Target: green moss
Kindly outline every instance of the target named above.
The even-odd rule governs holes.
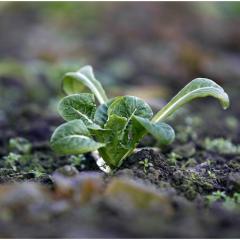
[[[178,140],[182,143],[187,143],[190,139],[194,140],[198,138],[198,135],[196,129],[198,129],[202,126],[203,122],[201,118],[197,116],[189,116],[185,118],[183,124],[180,125],[176,127],[176,139]],[[190,113],[186,113],[184,114],[188,114]]]
[[[71,165],[69,166],[75,167],[79,170],[81,170],[89,168],[89,159],[86,159],[84,155],[69,156],[65,157],[60,157],[56,155],[51,151],[46,150],[44,151],[35,151],[29,152],[28,144],[33,145],[24,139],[23,145],[19,144],[19,139],[14,139],[14,141],[11,141],[12,145],[11,149],[15,152],[10,152],[5,156],[0,159],[0,170],[5,170],[2,172],[0,172],[2,182],[3,181],[9,181],[6,179],[16,180],[20,178],[22,180],[31,178],[40,179],[44,176],[50,175],[57,169],[62,167],[66,165]]]
[[[186,144],[179,146],[175,148],[174,152],[179,155],[186,158],[192,157],[196,152],[196,151],[195,147],[193,143],[190,143]]]
[[[17,165],[17,161],[18,163],[21,157],[21,155],[17,154],[10,152],[12,153],[8,153],[10,154],[4,157],[3,158],[4,164],[6,168],[11,168],[15,171],[17,170],[16,163]]]
[[[240,154],[240,145],[235,145],[229,140],[221,138],[212,139],[208,138],[207,137],[204,141],[203,146],[208,150],[209,150],[224,154]]]
[[[86,167],[86,163],[85,165],[86,159],[86,157],[82,154],[78,155],[73,155],[69,157],[69,161],[70,165],[74,166],[78,166],[82,169],[85,169]]]
[[[196,139],[197,137],[196,132],[194,132],[193,128],[190,126],[183,126],[181,125],[176,127],[176,139],[182,143],[184,143],[188,142],[188,140],[192,139]]]
[[[185,162],[183,163],[181,168],[184,169],[191,167],[192,167],[196,166],[197,162],[195,158],[190,158]]]
[[[199,173],[187,170],[185,171],[179,171],[175,172],[173,185],[182,192],[184,193],[185,197],[191,200],[195,199],[198,194],[206,194],[210,191],[214,190],[214,183],[215,179],[211,178],[206,178],[200,175]]]
[[[212,204],[217,202],[221,204],[226,208],[230,210],[240,210],[240,193],[238,192],[234,193],[232,197],[231,196],[227,196],[225,192],[217,191],[215,192],[214,192],[210,195],[206,196],[206,200],[208,204]]]

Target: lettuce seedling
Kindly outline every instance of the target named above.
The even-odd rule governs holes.
[[[68,95],[60,101],[58,108],[59,113],[66,122],[58,127],[53,134],[50,141],[52,148],[61,155],[76,154],[81,154],[98,150],[99,154],[104,162],[111,170],[119,167],[122,163],[133,151],[145,134],[149,133],[163,145],[169,144],[174,140],[175,136],[174,130],[167,124],[163,122],[180,107],[194,99],[204,97],[211,96],[219,100],[225,110],[229,105],[229,100],[228,96],[220,86],[211,80],[203,78],[198,78],[193,80],[188,84],[166,105],[154,116],[151,107],[143,100],[134,96],[118,96],[109,100],[100,82],[96,80],[91,66],[85,66],[78,71],[68,73],[64,76],[62,85],[64,92]],[[98,107],[95,102],[95,98],[99,101]],[[80,93],[87,89],[88,93]]]

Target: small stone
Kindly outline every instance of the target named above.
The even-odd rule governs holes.
[[[169,199],[167,196],[144,184],[139,182],[127,179],[116,178],[111,181],[107,187],[105,192],[105,196],[114,204],[123,206],[129,209],[144,209],[153,207],[157,207],[161,206],[165,214],[170,215],[174,212]]]
[[[53,174],[54,174],[58,173],[63,175],[67,177],[71,177],[76,175],[80,172],[73,166],[69,165],[66,165],[62,167],[57,169]]]
[[[17,207],[21,208],[30,204],[33,204],[42,202],[46,202],[49,197],[47,192],[45,188],[36,183],[32,183],[26,182],[27,183],[22,183],[18,184],[3,186],[0,188],[1,196],[0,201],[1,205],[5,205],[9,207],[17,208]]]
[[[118,172],[114,175],[121,177],[129,177],[130,178],[134,176],[134,173],[132,169],[126,169],[128,168],[124,169],[117,171]]]
[[[154,167],[149,167],[148,172],[154,173],[156,171]]]
[[[10,220],[18,216],[31,216],[32,219],[42,219],[46,220],[49,216],[48,207],[47,207],[51,202],[51,198],[50,194],[47,190],[47,188],[43,187],[36,183],[31,183],[27,183],[13,184],[0,187],[0,210],[1,214],[0,217],[2,220],[2,216],[6,220]]]
[[[238,192],[240,191],[240,175],[237,171],[236,173],[230,173],[229,178],[230,183],[232,184],[235,191]]]
[[[97,172],[81,172],[81,173],[73,177],[67,177],[62,175],[58,173],[53,174],[53,179],[57,195],[62,198],[72,198],[75,202],[80,203],[86,203],[94,199],[102,193],[103,185],[103,181],[102,174]]]

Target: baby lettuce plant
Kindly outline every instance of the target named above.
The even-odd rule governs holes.
[[[219,100],[225,110],[229,105],[229,100],[228,96],[220,86],[210,79],[202,78],[198,78],[193,80],[189,83],[167,104],[158,112],[153,117],[153,112],[150,106],[143,100],[134,96],[117,96],[109,100],[100,82],[95,77],[91,66],[85,66],[78,71],[68,73],[63,77],[62,88],[67,95],[59,102],[58,108],[58,112],[66,122],[58,127],[57,127],[52,136],[50,142],[53,150],[62,155],[75,154],[81,154],[98,150],[99,155],[106,165],[105,169],[112,170],[118,168],[122,163],[134,150],[145,134],[149,133],[163,145],[171,144],[175,137],[174,129],[164,122],[167,118],[183,105],[197,98],[211,96]],[[96,98],[100,104],[96,105],[95,98]],[[88,93],[81,93],[87,89]]]

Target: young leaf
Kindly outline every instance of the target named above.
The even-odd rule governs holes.
[[[114,114],[109,117],[109,118],[105,126],[105,129],[110,129],[111,131],[110,132],[106,132],[105,136],[103,131],[100,135],[96,136],[98,140],[106,143],[106,147],[99,149],[99,151],[101,155],[106,162],[110,167],[117,167],[122,158],[129,149],[122,145],[122,143],[121,134],[125,125],[126,125],[127,119],[123,117],[118,116]]]
[[[209,79],[203,78],[198,78],[193,80],[182,89],[169,103],[165,106],[153,117],[152,122],[157,122],[162,121],[175,112],[178,108],[196,98],[200,98],[204,97],[211,96],[219,100],[221,104],[224,109],[228,108],[229,104],[229,100],[228,95],[223,91],[225,90],[213,81]]]
[[[165,145],[172,143],[175,137],[175,133],[171,126],[165,123],[153,123],[148,119],[135,116],[134,119],[143,126],[146,130],[148,132],[158,140],[160,144]]]
[[[150,119],[153,115],[152,110],[148,104],[144,101],[134,96],[123,96],[125,97],[120,97],[117,99],[109,106],[108,111],[108,116],[115,114],[119,116],[124,117],[127,119],[125,126],[123,126],[120,138],[123,141],[124,145],[128,147],[128,148],[135,147],[136,143],[141,139],[138,138],[142,135],[141,134],[139,135],[135,130],[133,125],[132,124],[132,120],[133,116],[140,116],[144,118]]]
[[[60,154],[80,154],[92,151],[94,151],[106,145],[95,141],[91,138],[90,133],[84,123],[80,120],[73,120],[59,126],[54,132],[50,141],[52,149]]]
[[[102,86],[100,82],[96,80],[95,76],[94,75],[93,70],[91,66],[86,66],[75,72],[70,72],[65,75],[63,79],[62,87],[65,93],[69,95],[75,93],[79,93],[83,91],[87,88],[95,95],[98,100],[100,104],[102,104],[108,101],[108,99]]]
[[[108,116],[108,109],[111,104],[118,98],[120,97],[115,97],[115,98],[108,100],[106,103],[99,105],[95,113],[94,120],[96,123],[103,127],[106,122],[107,122]]]
[[[63,117],[64,120],[69,121],[77,119],[81,119],[87,126],[93,125],[93,119],[96,109],[96,107],[94,99],[94,95],[89,93],[83,93],[79,94],[75,94],[68,96],[65,97],[59,102],[58,109],[59,114]]]
[[[118,98],[109,106],[108,111],[108,116],[115,114],[119,116],[124,117],[128,119],[131,119],[133,115],[138,116],[149,119],[151,118],[153,114],[152,110],[148,104],[146,102],[139,98],[134,96],[124,96]]]

